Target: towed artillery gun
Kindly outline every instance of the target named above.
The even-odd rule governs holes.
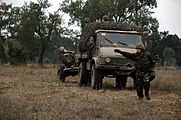
[[[130,25],[119,22],[106,21],[103,21],[99,22],[85,23],[80,40],[78,40],[77,44],[77,48],[74,57],[74,59],[76,55],[78,57],[78,61],[73,63],[77,66],[72,68],[78,71],[75,72],[77,73],[79,77],[78,83],[81,85],[85,84],[86,85],[90,82],[92,88],[95,89],[100,89],[102,88],[103,78],[106,77],[110,77],[115,78],[116,82],[116,87],[120,88],[121,90],[121,87],[126,87],[127,79],[128,77],[132,77],[134,81],[134,78],[132,72],[134,69],[134,62],[124,57],[120,54],[114,52],[114,49],[119,49],[122,51],[133,53],[137,53],[136,52],[135,48],[138,43],[143,43],[144,30],[141,28],[137,26]]]
[[[75,55],[75,51],[70,51],[66,50],[63,46],[59,48],[59,51],[61,55],[62,61],[64,65],[60,65],[59,69],[58,67],[58,72],[57,74],[60,81],[65,82],[65,78],[71,75],[74,76],[76,76],[78,74],[78,70],[79,68],[77,64],[76,63]]]

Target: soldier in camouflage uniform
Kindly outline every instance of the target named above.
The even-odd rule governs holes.
[[[136,80],[135,82],[137,94],[139,98],[139,100],[141,100],[142,101],[144,96],[143,93],[143,88],[145,91],[145,95],[147,100],[151,100],[149,93],[150,85],[150,78],[148,77],[150,77],[149,73],[150,75],[151,64],[152,60],[151,62],[151,57],[150,53],[144,51],[145,48],[143,44],[138,44],[136,47],[137,52],[135,53],[131,53],[120,51],[119,49],[115,49],[114,51],[121,54],[125,57],[134,61],[135,61],[135,74]]]

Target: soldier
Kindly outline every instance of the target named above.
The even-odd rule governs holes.
[[[84,20],[84,24],[89,24],[91,22],[90,18],[85,18]]]
[[[150,81],[151,81],[149,77],[150,77],[149,74],[151,67],[151,57],[150,53],[144,51],[145,49],[144,45],[142,44],[138,44],[135,49],[138,51],[135,53],[131,53],[120,51],[119,49],[115,49],[114,52],[122,54],[123,56],[134,61],[135,61],[135,74],[136,80],[135,82],[137,94],[139,98],[139,100],[141,100],[142,101],[144,96],[143,93],[143,88],[145,91],[145,95],[147,100],[151,100],[151,98],[149,94],[150,85]]]
[[[108,15],[104,15],[102,18],[102,21],[109,21],[109,16]]]

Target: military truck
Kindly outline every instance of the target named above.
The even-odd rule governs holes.
[[[103,78],[106,77],[111,77],[115,78],[116,82],[116,87],[121,88],[126,86],[128,76],[129,77],[133,77],[132,72],[134,69],[134,62],[124,57],[120,54],[114,52],[114,49],[119,49],[127,52],[134,53],[136,52],[135,47],[138,43],[143,43],[143,37],[144,31],[140,27],[126,24],[125,23],[108,21],[101,21],[103,22],[98,22],[86,23],[84,26],[80,40],[78,40],[77,49],[76,53],[78,53],[79,54],[75,57],[78,57],[78,74],[79,80],[78,82],[80,86],[84,84],[87,85],[90,81],[92,89],[100,89],[102,88]]]
[[[145,35],[145,33],[143,29],[137,26],[131,25],[126,24],[126,23],[107,21],[101,21],[103,22],[86,23],[82,33],[79,45],[80,51],[81,52],[79,68],[79,84],[83,84],[90,81],[91,83],[91,87],[94,89],[98,89],[102,88],[103,78],[106,77],[111,77],[115,78],[116,82],[116,86],[121,89],[121,87],[125,87],[127,82],[127,78],[130,77],[134,78],[134,74],[133,76],[132,72],[134,69],[134,62],[124,57],[120,54],[114,52],[114,49],[119,49],[127,52],[134,53],[136,52],[135,48],[138,43],[143,43],[143,35]]]

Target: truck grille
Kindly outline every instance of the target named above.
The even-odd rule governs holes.
[[[101,58],[100,61],[100,65],[110,65],[119,66],[131,64],[129,65],[134,66],[134,62],[133,61],[126,58],[111,58],[111,62],[110,63],[106,63],[105,60],[107,58]]]

